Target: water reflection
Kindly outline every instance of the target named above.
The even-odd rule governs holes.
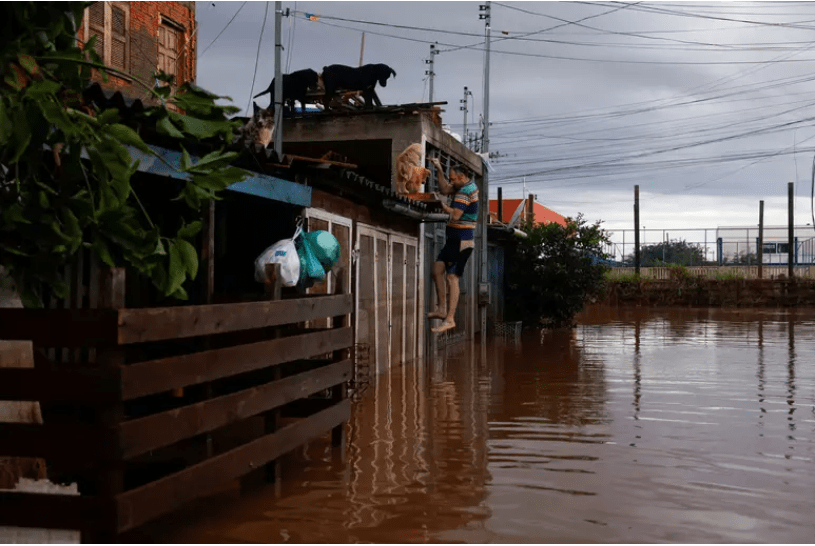
[[[633,405],[635,409],[634,415],[634,419],[638,421],[641,401],[641,385],[642,381],[640,345],[641,323],[640,319],[635,321],[635,330],[634,365],[634,398]]]
[[[767,411],[765,404],[764,392],[765,388],[765,375],[764,322],[763,318],[759,318],[758,323],[758,369],[757,373],[758,385],[757,389],[758,393],[759,409],[759,420],[758,424],[760,428],[764,425],[763,421],[764,415]]]
[[[430,366],[408,365],[378,380],[373,394],[356,406],[349,436],[353,447],[350,458],[351,484],[348,500],[350,505],[344,527],[360,540],[386,521],[388,527],[402,527],[406,534],[399,539],[409,542],[422,538],[413,532],[420,529],[423,537],[440,528],[456,527],[488,516],[480,506],[486,495],[485,485],[488,480],[485,440],[487,429],[485,410],[489,393],[480,381],[477,349],[470,345],[460,345],[436,356]]]
[[[788,425],[791,432],[795,431],[794,415],[795,409],[795,362],[796,358],[795,347],[795,324],[791,317],[788,321],[789,342],[788,349],[789,358],[788,363],[788,377],[787,384],[788,390],[787,403],[789,407]],[[790,434],[789,439],[795,440]]]
[[[810,542],[814,536],[815,424],[815,312],[613,309],[595,308],[583,314],[577,329],[525,334],[520,344],[509,338],[449,347],[428,362],[407,365],[381,376],[354,408],[346,460],[334,455],[327,442],[317,442],[284,458],[284,480],[277,495],[272,488],[241,494],[235,487],[140,531],[139,541],[204,542]]]

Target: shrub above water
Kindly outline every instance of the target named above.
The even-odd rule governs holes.
[[[603,263],[606,258],[602,245],[608,241],[608,233],[600,227],[601,221],[589,225],[581,214],[575,219],[567,219],[565,226],[555,223],[543,225],[525,225],[521,227],[528,236],[520,241],[509,253],[507,259],[507,272],[506,313],[508,320],[522,320],[525,325],[563,326],[572,324],[575,315],[582,310],[587,300],[600,294],[604,283],[604,274],[609,268]]]

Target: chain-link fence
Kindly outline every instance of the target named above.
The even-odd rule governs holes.
[[[730,227],[675,229],[644,228],[640,230],[640,267],[649,267],[671,264],[689,266],[747,266],[759,264],[759,227]],[[785,265],[789,263],[789,235],[787,226],[768,226],[763,228],[763,238],[761,263],[767,265]],[[605,249],[611,266],[630,267],[635,265],[635,229],[611,230],[610,242]],[[793,265],[815,265],[815,229],[808,225],[793,228]]]

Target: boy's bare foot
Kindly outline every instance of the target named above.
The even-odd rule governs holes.
[[[446,317],[446,313],[442,313],[441,311],[435,310],[437,311],[429,312],[426,317],[430,320],[435,319],[445,319]]]
[[[431,329],[432,332],[437,333],[442,333],[454,328],[455,326],[455,322],[451,320],[446,320],[439,326]]]

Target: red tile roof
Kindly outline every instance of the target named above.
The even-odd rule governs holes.
[[[546,224],[554,222],[564,226],[566,225],[566,221],[565,217],[534,201],[533,206],[535,223],[540,224]],[[502,204],[503,211],[502,220],[504,223],[508,223],[514,213],[521,203],[527,200],[517,199],[503,199]],[[498,204],[497,200],[490,200],[490,215],[491,221],[497,221]],[[520,216],[523,221],[526,217],[526,205]]]

